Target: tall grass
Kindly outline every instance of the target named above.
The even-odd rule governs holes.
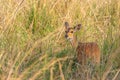
[[[0,80],[89,80],[89,72],[91,75],[91,80],[119,80],[120,70],[120,32],[120,0],[1,0],[0,3],[0,60]],[[89,66],[80,68],[80,64],[77,63],[75,56],[75,52],[72,48],[69,42],[64,39],[64,22],[66,21],[70,22],[70,25],[74,26],[79,23],[83,24],[82,25],[82,30],[77,33],[78,39],[82,42],[97,42],[101,50],[101,62],[100,67],[90,68]]]

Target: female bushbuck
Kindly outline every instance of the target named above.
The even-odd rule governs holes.
[[[95,42],[85,43],[78,42],[77,39],[76,35],[74,33],[78,30],[80,30],[81,26],[81,24],[79,24],[76,26],[72,28],[70,27],[69,26],[68,22],[65,22],[65,38],[69,40],[70,41],[72,46],[74,47],[72,48],[75,48],[77,52],[77,59],[80,64],[87,64],[87,61],[90,60],[91,60],[92,63],[99,64],[100,62],[100,50],[98,46]]]

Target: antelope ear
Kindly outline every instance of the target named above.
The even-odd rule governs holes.
[[[65,22],[65,29],[67,30],[69,27],[69,23],[67,22]]]
[[[75,31],[80,30],[82,26],[80,25],[82,24],[78,24],[78,25],[74,27],[74,29]]]

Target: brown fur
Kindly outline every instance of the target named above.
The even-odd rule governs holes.
[[[77,54],[77,58],[78,62],[82,64],[86,64],[89,59],[92,60],[93,63],[95,63],[99,64],[100,62],[100,52],[99,48],[97,44],[92,42],[93,43],[78,43],[78,47],[76,48]]]

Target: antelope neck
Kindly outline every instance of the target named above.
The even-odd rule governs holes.
[[[76,49],[78,45],[77,36],[75,36],[77,35],[73,36],[73,39],[69,42],[71,42],[72,47]]]

